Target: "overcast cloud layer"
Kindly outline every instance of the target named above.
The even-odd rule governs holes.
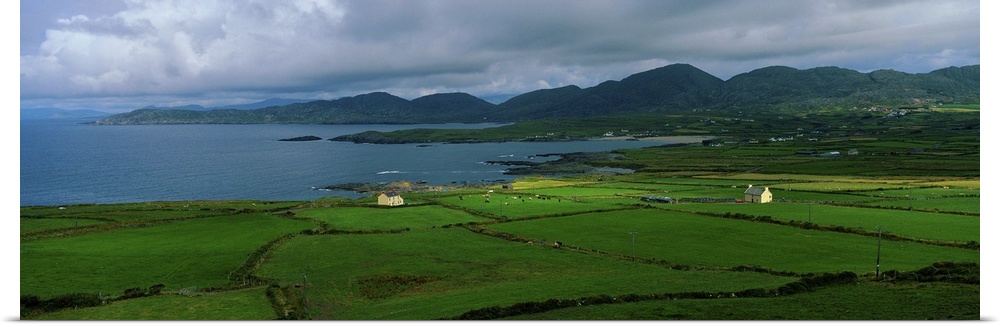
[[[382,90],[406,98],[444,92],[464,92],[483,97],[500,94],[513,94],[573,84],[584,87],[673,63],[689,63],[723,79],[761,67],[783,65],[802,69],[835,65],[864,72],[885,68],[911,73],[925,73],[942,67],[980,64],[980,5],[978,0],[884,1],[667,1],[514,1],[405,1],[245,0],[95,1],[39,0],[21,2],[20,90],[21,108],[44,107],[125,111],[149,105],[161,106],[195,104],[209,106],[255,102],[272,97],[330,99]]]

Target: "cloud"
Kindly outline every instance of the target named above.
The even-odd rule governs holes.
[[[942,1],[596,1],[460,1],[456,0],[400,1],[269,0],[225,1],[185,0],[132,0],[98,11],[67,14],[45,23],[23,21],[21,26],[45,26],[44,40],[36,46],[21,44],[21,104],[64,98],[154,97],[204,103],[234,99],[293,95],[330,98],[380,90],[411,98],[433,92],[463,91],[479,95],[520,93],[540,88],[574,84],[584,87],[671,63],[688,62],[721,78],[770,65],[786,65],[801,68],[833,65],[860,70],[887,68],[920,73],[950,65],[979,64],[979,1]],[[37,13],[46,1],[21,3]]]

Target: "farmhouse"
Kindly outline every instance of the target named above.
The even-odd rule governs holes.
[[[767,203],[772,201],[772,193],[770,192],[768,187],[755,187],[752,185],[748,185],[748,189],[744,193],[744,201],[751,203]]]
[[[404,204],[403,198],[395,191],[389,191],[387,192],[382,192],[378,197],[378,204],[388,206],[398,206]]]

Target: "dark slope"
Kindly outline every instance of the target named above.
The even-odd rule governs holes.
[[[978,65],[959,68],[949,68],[925,74],[910,74],[889,70],[878,70],[868,73],[862,73],[852,70],[834,67],[823,67],[801,70],[780,66],[767,67],[734,76],[713,93],[718,101],[713,107],[759,109],[771,108],[788,109],[814,109],[839,106],[846,107],[878,105],[921,105],[929,103],[978,103],[979,95]]]
[[[765,67],[734,76],[726,82],[688,64],[674,64],[632,75],[620,81],[607,81],[596,86],[584,89],[574,86],[532,91],[495,105],[465,93],[433,94],[409,101],[384,92],[378,92],[332,100],[323,100],[250,110],[210,110],[206,111],[142,109],[105,118],[95,123],[100,124],[259,123],[308,123],[331,124],[382,123],[506,122],[548,118],[598,116],[658,112],[668,113],[701,108],[752,110],[809,110],[833,107],[896,106],[920,106],[939,103],[979,103],[979,65],[946,68],[923,74],[911,74],[888,70],[878,70],[868,73],[834,67],[821,67],[802,70],[781,66]]]
[[[502,104],[502,108],[516,115],[519,120],[543,118],[621,114],[656,111],[668,111],[711,105],[710,91],[722,84],[722,80],[690,65],[684,64],[675,64],[635,74],[620,81],[607,81],[591,88],[581,89],[575,86],[569,86],[557,89],[533,91],[514,98]]]
[[[433,94],[414,99],[410,102],[416,108],[415,112],[421,115],[428,116],[438,117],[450,122],[473,122],[486,120],[490,121],[495,120],[497,114],[496,110],[498,106],[466,93],[445,93],[441,94]]]

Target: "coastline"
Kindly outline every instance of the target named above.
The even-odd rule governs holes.
[[[629,136],[622,136],[602,137],[593,139],[593,140],[604,141],[615,141],[634,140],[645,141],[680,144],[699,143],[706,140],[716,139],[719,136],[697,135],[680,135],[676,136],[661,136],[637,138]]]

